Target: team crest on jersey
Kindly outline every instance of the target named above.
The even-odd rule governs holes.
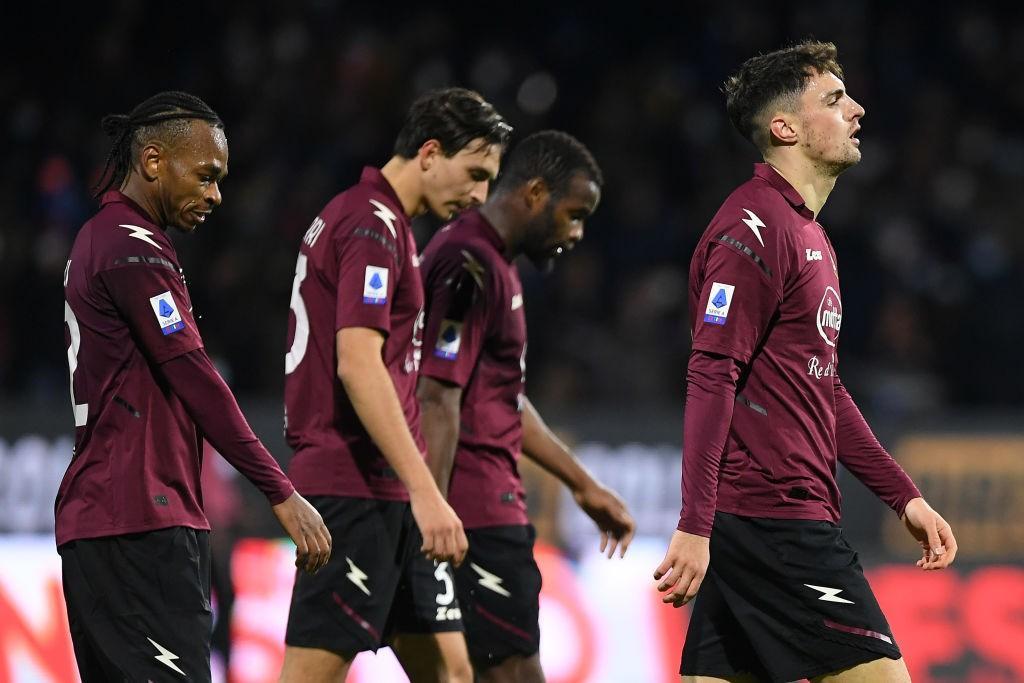
[[[165,336],[181,330],[184,328],[184,323],[177,306],[170,292],[166,291],[156,296],[150,298],[150,302],[162,331]]]
[[[733,285],[714,282],[711,287],[710,294],[704,317],[704,322],[719,325],[725,325],[727,318],[729,309],[733,299],[735,286]]]
[[[381,305],[387,303],[387,293],[389,272],[387,268],[368,265],[366,267],[364,281],[363,302],[367,304]]]
[[[454,360],[458,355],[461,339],[462,323],[447,319],[443,320],[434,351],[435,356],[449,360]]]

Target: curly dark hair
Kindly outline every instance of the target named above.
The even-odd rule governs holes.
[[[547,130],[531,134],[516,145],[509,153],[495,189],[496,193],[507,188],[518,187],[534,178],[542,178],[553,196],[560,197],[568,193],[572,178],[580,173],[600,187],[604,184],[602,171],[589,150],[575,137],[560,131]]]

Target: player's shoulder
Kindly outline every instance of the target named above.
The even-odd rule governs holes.
[[[76,241],[88,242],[90,254],[97,267],[101,269],[134,262],[162,262],[174,267],[176,256],[173,245],[165,231],[130,206],[120,201],[112,201],[104,203],[98,212],[84,224]]]
[[[469,216],[463,216],[444,226],[432,237],[423,253],[423,265],[428,271],[462,269],[486,276],[485,280],[500,279],[507,266],[501,253],[480,231]]]
[[[792,249],[792,229],[800,217],[792,205],[780,191],[761,177],[756,176],[735,189],[724,201],[707,228],[704,237],[705,242],[724,245],[741,254],[750,257],[764,269],[771,270],[771,266],[785,260]]]
[[[388,193],[370,183],[362,181],[338,194],[327,204],[319,216],[329,225],[334,225],[336,229],[349,233],[359,227],[370,227],[375,230],[380,229],[392,238],[397,239],[401,229],[407,222],[403,210]]]

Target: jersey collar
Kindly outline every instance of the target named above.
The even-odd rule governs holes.
[[[754,177],[761,178],[767,182],[782,195],[793,208],[799,213],[810,219],[814,219],[814,214],[808,207],[800,194],[777,170],[767,163],[754,163]]]
[[[383,194],[390,200],[396,213],[401,217],[403,221],[408,222],[409,218],[404,209],[401,201],[393,187],[378,168],[369,166],[363,168],[363,170],[359,181],[369,185]]]
[[[146,211],[136,202],[122,192],[115,190],[105,192],[101,197],[100,202],[101,208],[109,204],[119,203],[127,206],[132,211],[140,216],[147,224],[155,226],[159,228]]]

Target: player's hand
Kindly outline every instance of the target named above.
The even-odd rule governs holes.
[[[296,545],[296,555],[295,566],[313,575],[327,564],[331,554],[332,544],[331,535],[318,511],[296,491],[282,503],[272,506],[273,511],[282,526]]]
[[[673,535],[665,557],[654,573],[654,578],[661,581],[656,588],[661,592],[670,591],[661,598],[663,603],[670,603],[677,608],[689,602],[695,597],[708,568],[710,560],[709,538],[676,530]]]
[[[461,565],[468,548],[468,543],[461,520],[436,488],[411,497],[410,502],[414,518],[423,538],[423,543],[420,549],[428,559],[440,562],[448,561],[457,566]]]
[[[922,547],[922,558],[916,562],[917,566],[925,570],[943,569],[953,563],[957,550],[957,544],[950,525],[920,497],[911,500],[907,505],[902,519],[907,529]]]
[[[617,547],[619,550],[619,556],[623,557],[635,533],[636,525],[625,504],[614,492],[593,481],[590,485],[573,493],[574,499],[581,509],[594,521],[601,533],[600,551],[611,558],[614,554]]]

